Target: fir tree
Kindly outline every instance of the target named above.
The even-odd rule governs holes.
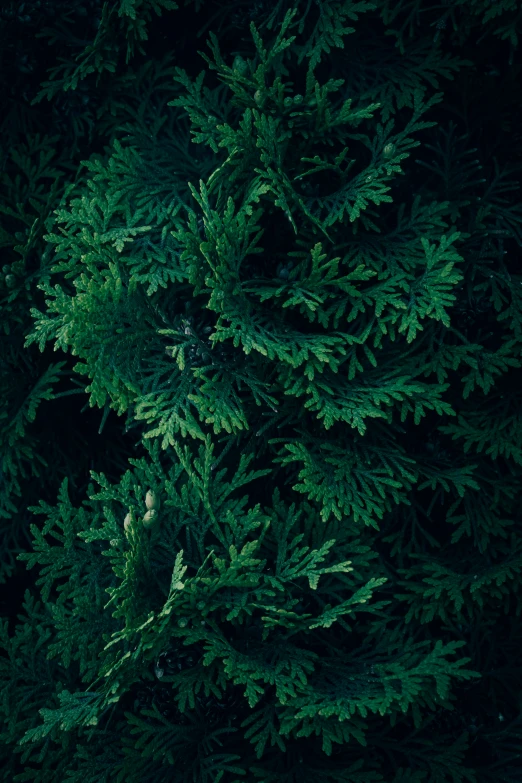
[[[336,0],[240,4],[125,0],[112,4],[73,4],[59,16],[60,3],[10,4],[2,34],[36,24],[53,52],[46,79],[30,76],[31,98],[12,110],[15,124],[6,128],[0,238],[7,265],[2,277],[2,405],[0,417],[3,579],[15,585],[15,564],[32,575],[15,623],[10,611],[1,624],[2,727],[0,742],[5,781],[266,782],[486,783],[521,779],[520,600],[522,557],[520,526],[522,439],[520,421],[522,208],[517,198],[522,164],[516,97],[519,11],[514,3],[457,2],[443,11],[414,2]],[[81,397],[85,405],[58,437],[46,443],[45,408]],[[89,428],[87,407],[98,410],[99,429],[75,455],[74,446]],[[487,47],[500,52],[506,88],[498,90]],[[25,71],[3,92],[17,96]],[[169,52],[163,30],[173,30],[177,47]],[[466,45],[480,30],[484,48]],[[498,128],[514,143],[507,153]],[[41,48],[27,56],[44,63]]]

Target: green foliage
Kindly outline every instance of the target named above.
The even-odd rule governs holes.
[[[434,42],[448,26],[456,39],[462,42],[475,28],[483,32],[480,40],[490,34],[497,36],[502,40],[508,40],[513,50],[517,47],[521,21],[520,10],[517,0],[455,0],[451,4],[447,2],[447,9],[441,14],[438,5],[428,10],[439,10],[430,25],[435,31]],[[376,0],[376,7],[380,10],[383,21],[389,29],[387,33],[397,38],[397,44],[403,52],[406,37],[411,38],[414,34],[424,9],[420,0],[399,0],[393,3],[388,0]]]
[[[63,672],[70,670],[72,661],[79,662],[83,689],[73,692],[63,685],[56,693],[56,707],[40,709],[41,723],[25,731],[22,744],[40,745],[48,738],[71,732],[79,739],[95,727],[118,721],[125,740],[126,759],[119,762],[122,776],[130,769],[130,757],[140,770],[146,761],[179,766],[185,776],[191,768],[203,780],[208,779],[213,746],[244,748],[241,752],[217,754],[222,769],[243,774],[252,743],[259,760],[269,738],[281,748],[294,738],[318,735],[323,752],[330,756],[334,744],[354,738],[364,746],[364,717],[412,710],[417,717],[438,700],[447,701],[451,681],[477,675],[464,667],[470,658],[451,659],[463,642],[440,643],[405,641],[403,636],[383,638],[373,651],[371,686],[360,673],[362,625],[380,614],[386,603],[375,598],[387,579],[373,577],[369,553],[346,527],[337,529],[333,540],[327,525],[319,529],[315,512],[309,504],[287,506],[275,489],[270,506],[248,506],[248,486],[270,471],[248,469],[251,458],[241,457],[233,474],[212,470],[215,452],[209,437],[193,456],[188,446],[175,445],[176,459],[165,458],[156,442],[147,458],[137,459],[118,485],[111,485],[103,475],[91,475],[101,490],[90,489],[89,501],[76,510],[71,504],[64,482],[56,508],[42,502],[33,512],[45,517],[44,525],[32,525],[33,551],[20,556],[31,566],[40,566],[39,582],[50,622],[49,657],[60,661]],[[139,682],[158,682],[171,689],[174,724],[153,705],[133,715],[121,706]],[[208,717],[210,705],[233,698],[245,730],[242,746],[237,723],[222,729]],[[161,496],[159,531],[147,532],[138,518],[148,484]],[[349,660],[340,664],[339,625],[357,635]],[[90,650],[70,646],[73,638],[89,629]],[[312,630],[323,634],[328,653],[319,655],[314,649]],[[121,519],[125,508],[135,511],[130,527],[125,532]],[[273,708],[261,708],[261,701],[273,692]],[[204,700],[207,719],[199,711]]]
[[[24,338],[32,326],[28,311],[35,298],[37,284],[45,273],[45,266],[38,267],[36,260],[42,252],[42,239],[50,213],[66,177],[71,170],[66,151],[56,152],[58,137],[31,134],[9,150],[1,177],[2,189],[0,201],[0,248],[4,262],[0,279],[0,412],[0,543],[3,554],[0,564],[0,583],[14,571],[16,554],[22,550],[24,532],[20,520],[25,482],[33,481],[34,501],[46,482],[45,472],[49,469],[42,442],[31,426],[45,402],[54,399],[57,384],[64,373],[65,362],[53,362],[42,368],[30,353],[21,356]]]
[[[79,49],[74,57],[58,57],[60,63],[49,70],[50,79],[42,83],[40,91],[34,101],[38,102],[46,98],[50,100],[61,91],[76,90],[79,84],[92,74],[97,74],[97,84],[103,72],[114,73],[117,68],[123,41],[125,50],[125,62],[128,63],[137,52],[144,54],[143,44],[148,38],[147,29],[154,15],[161,15],[164,11],[175,10],[179,6],[172,0],[119,0],[115,3],[103,2],[98,10],[99,15],[93,18],[94,37],[88,41],[78,41],[85,46]],[[54,46],[67,42],[73,30],[78,29],[79,24],[87,14],[87,9],[72,6],[61,14],[52,27],[45,27],[36,35],[47,40],[47,45]]]
[[[3,123],[0,213],[0,331],[0,459],[1,581],[27,580],[23,607],[19,591],[0,625],[0,763],[9,782],[234,783],[245,780],[279,783],[483,783],[520,780],[520,709],[521,441],[519,388],[522,339],[520,157],[522,143],[514,58],[520,14],[511,2],[478,1],[426,8],[409,0],[221,3],[160,0],[41,4],[36,1],[0,10],[0,35],[9,55],[12,33],[27,24],[33,44],[21,71],[15,58],[0,81],[11,121]],[[489,45],[505,55],[502,91],[490,66]],[[486,43],[463,46],[481,27]]]

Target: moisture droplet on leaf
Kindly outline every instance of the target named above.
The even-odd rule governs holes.
[[[241,74],[245,72],[247,68],[247,64],[243,58],[238,54],[234,59],[232,69]]]
[[[132,514],[130,511],[126,516],[124,520],[124,529],[126,533],[129,531],[131,525],[132,519]]]
[[[155,510],[159,509],[160,504],[159,499],[156,493],[151,490],[149,490],[146,495],[145,503],[148,510]]]
[[[152,528],[157,521],[158,517],[157,511],[155,509],[151,509],[145,513],[143,519],[143,523],[145,528]]]

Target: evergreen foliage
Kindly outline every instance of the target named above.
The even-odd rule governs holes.
[[[516,96],[520,10],[512,0],[456,2],[438,7],[414,0],[282,0],[248,3],[154,0],[72,3],[8,2],[0,15],[4,61],[18,39],[22,55],[5,69],[1,89],[9,120],[2,123],[0,328],[0,527],[2,600],[0,761],[3,781],[29,782],[330,783],[514,783],[522,777],[522,701],[520,599],[522,580],[521,494],[522,238],[520,107]]]

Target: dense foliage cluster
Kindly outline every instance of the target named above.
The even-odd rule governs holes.
[[[307,783],[515,783],[522,779],[522,481],[522,234],[519,34],[522,14],[518,0],[454,0],[434,6],[420,0],[257,0],[253,2],[146,0],[12,0],[0,9],[1,64],[0,189],[0,584],[1,780],[86,783]]]

